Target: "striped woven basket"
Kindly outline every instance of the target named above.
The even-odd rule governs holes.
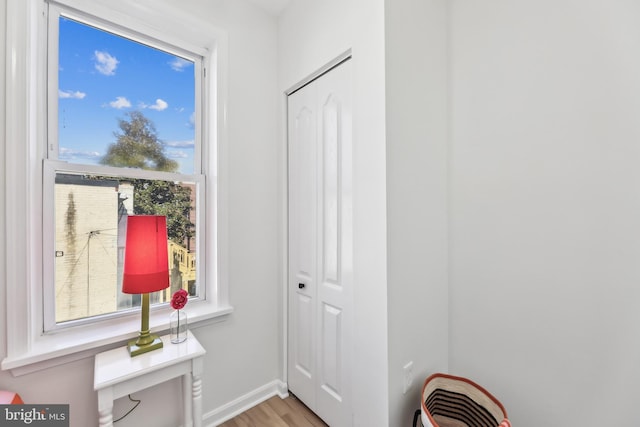
[[[499,401],[482,387],[467,379],[445,374],[437,373],[427,378],[422,391],[421,420],[424,427],[511,427],[505,408]]]

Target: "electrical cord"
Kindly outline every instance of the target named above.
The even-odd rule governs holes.
[[[129,393],[128,397],[130,401],[135,402],[135,404],[129,411],[119,418],[113,421],[115,423],[122,420],[123,419],[136,409],[141,402],[141,400],[133,399]]]

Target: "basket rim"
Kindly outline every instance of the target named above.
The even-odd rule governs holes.
[[[484,394],[500,408],[504,415],[504,419],[498,421],[502,422],[498,425],[501,426],[504,421],[508,421],[508,415],[506,410],[500,401],[482,386],[467,378],[444,373],[435,373],[427,377],[423,385],[421,393],[421,410],[424,415],[426,415],[433,426],[438,426],[438,423],[434,420],[426,406],[424,394],[426,388],[431,381],[437,378],[441,378],[454,380],[464,382],[474,387]]]

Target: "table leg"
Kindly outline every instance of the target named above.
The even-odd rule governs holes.
[[[109,388],[98,391],[98,400],[99,422],[99,427],[113,427],[113,390]]]
[[[183,422],[185,427],[193,427],[193,416],[192,387],[191,374],[186,374],[182,376],[182,383],[183,405]]]
[[[193,409],[194,427],[202,427],[202,382],[200,376],[193,375],[192,382],[192,393]]]
[[[112,411],[113,407],[109,408],[107,408],[101,411],[99,411],[99,426],[102,427],[112,427],[113,425],[113,416]]]

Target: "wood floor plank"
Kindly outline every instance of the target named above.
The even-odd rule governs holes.
[[[289,425],[281,418],[267,405],[262,404],[250,409],[247,413],[249,417],[256,427],[289,427]]]
[[[282,399],[277,396],[274,396],[266,401],[265,404],[269,406],[281,417],[285,415],[291,411],[291,409],[285,402],[286,399]]]
[[[314,413],[301,401],[294,396],[290,399],[285,399],[284,403],[291,407],[294,412],[302,414],[308,421],[312,423],[312,426],[317,427],[328,427],[326,423],[325,423]]]
[[[218,426],[220,427],[329,427],[300,401],[294,396],[290,396],[284,399],[275,396]]]
[[[304,415],[297,413],[292,412],[287,414],[283,416],[283,420],[287,423],[287,426],[308,427],[314,427],[310,421],[306,419]]]

